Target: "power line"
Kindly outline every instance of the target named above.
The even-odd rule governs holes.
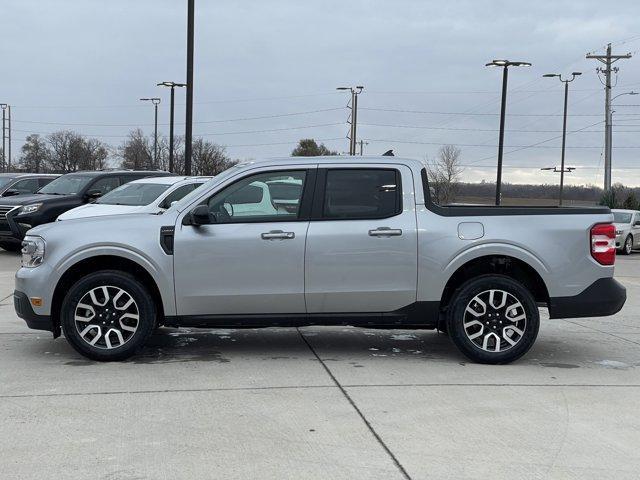
[[[474,112],[476,113],[454,112],[432,111],[426,111],[402,109],[396,109],[372,107],[360,107],[361,110],[401,113],[422,114],[445,115],[478,116],[499,116],[499,113],[482,113]],[[521,117],[562,117],[562,114],[526,114],[510,113],[506,116]],[[571,114],[570,117],[598,117],[602,114]],[[639,114],[620,114],[618,115],[637,115]]]

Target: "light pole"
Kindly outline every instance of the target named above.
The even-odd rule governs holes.
[[[187,87],[186,88],[186,108],[185,131],[185,175],[191,175],[192,139],[193,103],[193,70],[194,48],[194,8],[195,10],[194,0],[187,0],[188,5],[187,18],[187,55],[186,78]]]
[[[358,97],[364,88],[364,86],[357,86],[353,87],[337,87],[336,90],[345,91],[351,91],[351,97],[352,113],[351,117],[350,140],[349,155],[356,155],[356,149],[357,141],[356,137],[357,123],[357,109]]]
[[[610,102],[608,127],[606,132],[608,154],[607,156],[609,160],[608,164],[605,167],[605,183],[608,177],[608,189],[612,188],[611,187],[612,170],[612,138],[613,118],[613,114],[616,110],[613,110],[613,101],[617,98],[621,96],[628,95],[638,95],[638,93],[634,91],[630,91],[619,94],[611,98]]]
[[[183,83],[172,82],[168,81],[165,81],[157,84],[159,86],[170,87],[170,121],[169,144],[169,172],[173,173],[174,167],[174,93],[175,87],[184,87],[187,85]]]
[[[157,149],[158,131],[158,105],[161,101],[161,99],[157,97],[150,98],[140,98],[141,101],[150,101],[154,106],[154,163],[157,168],[158,162],[158,153]]]
[[[2,163],[1,168],[2,172],[6,171],[5,155],[6,145],[6,110],[9,104],[4,103],[0,103],[0,107],[2,110]]]
[[[565,167],[565,158],[566,136],[567,117],[568,97],[568,86],[576,77],[581,75],[581,72],[573,72],[570,79],[563,79],[561,74],[544,74],[543,77],[550,78],[557,77],[564,85],[564,103],[563,124],[562,141],[561,156],[560,179],[559,204],[561,207],[563,200],[563,191]]]
[[[500,205],[501,199],[501,189],[502,169],[503,157],[504,135],[507,91],[508,73],[508,68],[511,66],[517,67],[521,66],[526,67],[530,67],[532,63],[519,61],[499,60],[494,60],[484,65],[487,66],[502,67],[503,69],[502,91],[501,108],[500,123],[497,172],[496,191],[495,205]]]

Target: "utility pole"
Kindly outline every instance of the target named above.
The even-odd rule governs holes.
[[[361,139],[359,142],[360,146],[360,150],[359,155],[362,156],[363,156],[363,146],[369,144],[369,142],[365,142],[365,141]]]
[[[347,90],[351,92],[351,107],[352,111],[351,116],[350,134],[349,137],[350,141],[349,150],[349,155],[353,156],[356,155],[357,143],[357,109],[358,97],[364,88],[364,86],[357,86],[353,87],[337,87],[336,90]]]
[[[484,65],[486,66],[499,67],[503,69],[501,105],[499,139],[497,169],[497,171],[495,205],[499,206],[501,202],[501,190],[502,172],[504,145],[505,118],[506,114],[507,87],[508,75],[508,69],[510,66],[519,67],[530,67],[532,63],[519,61],[499,60],[494,60]]]
[[[629,59],[632,55],[629,53],[622,55],[612,55],[611,43],[608,43],[605,55],[586,54],[586,59],[595,59],[604,64],[604,67],[598,67],[597,72],[605,74],[605,140],[604,187],[605,191],[610,190],[611,186],[611,144],[612,136],[611,132],[612,128],[611,123],[611,72],[618,73],[618,67],[612,67],[613,63],[621,59]]]
[[[156,169],[158,166],[158,147],[157,149],[158,143],[158,105],[161,101],[161,99],[157,97],[153,97],[151,98],[140,98],[141,101],[151,101],[154,106],[154,162]]]
[[[193,110],[193,70],[194,48],[194,0],[187,0],[188,4],[187,21],[187,55],[186,78],[187,87],[186,94],[185,146],[185,175],[191,175],[192,147],[192,132]]]
[[[564,93],[563,128],[562,138],[560,178],[559,201],[559,205],[562,206],[563,198],[564,174],[566,170],[565,167],[565,158],[566,136],[567,118],[568,96],[568,85],[578,76],[583,74],[580,72],[573,72],[570,79],[563,79],[561,74],[545,74],[543,77],[551,78],[556,77],[564,84]]]
[[[174,170],[174,93],[175,87],[185,87],[187,84],[166,81],[157,84],[157,86],[164,86],[170,88],[170,122],[169,145],[169,165],[168,169],[172,174]]]

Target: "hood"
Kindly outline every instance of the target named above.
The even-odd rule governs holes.
[[[36,194],[25,194],[23,195],[19,195],[8,197],[4,197],[0,198],[0,205],[7,205],[16,206],[37,203],[54,199],[59,199],[69,197],[66,195],[58,195]]]
[[[58,216],[57,220],[66,220],[90,217],[136,213],[143,211],[145,206],[112,205],[107,204],[85,204],[65,212]]]

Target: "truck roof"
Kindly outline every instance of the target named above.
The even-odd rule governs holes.
[[[337,163],[352,164],[367,164],[382,163],[389,164],[408,165],[419,170],[424,167],[424,163],[419,160],[392,156],[359,156],[337,155],[335,156],[327,156],[307,157],[299,156],[277,157],[254,159],[240,163],[239,166],[249,165],[258,163],[263,164],[272,164],[276,165],[289,164],[311,163],[318,164],[333,164]]]

